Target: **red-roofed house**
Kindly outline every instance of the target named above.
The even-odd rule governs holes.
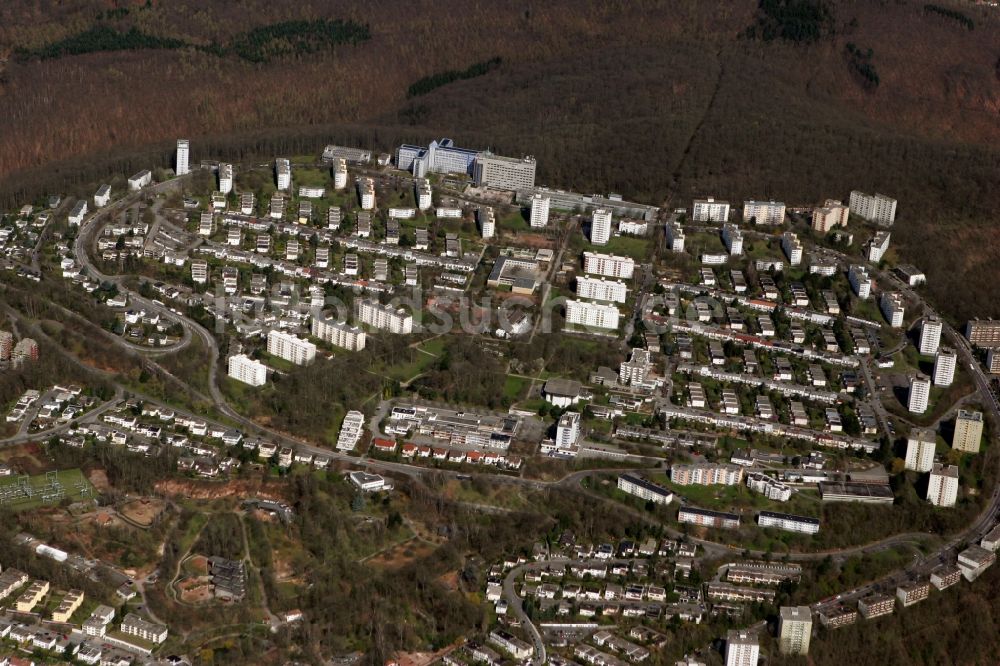
[[[375,438],[373,441],[373,445],[376,451],[386,453],[393,453],[396,449],[396,441],[379,438]]]

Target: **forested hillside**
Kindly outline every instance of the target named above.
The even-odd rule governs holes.
[[[1000,194],[1000,10],[963,1],[871,0],[737,0],[721,3],[663,0],[583,5],[569,0],[524,4],[422,0],[364,5],[328,0],[299,5],[249,0],[240,3],[120,2],[13,0],[0,5],[0,114],[9,130],[0,134],[0,206],[7,207],[39,191],[167,160],[174,137],[193,139],[193,157],[313,153],[331,139],[388,151],[399,142],[450,136],[463,144],[538,157],[540,182],[585,191],[613,191],[651,203],[684,204],[692,195],[712,193],[730,198],[774,196],[798,206],[845,195],[854,188],[887,192],[901,201],[893,242],[928,273],[930,291],[955,319],[1000,313],[987,279],[968,286],[967,273],[997,277],[998,254],[991,230]]]

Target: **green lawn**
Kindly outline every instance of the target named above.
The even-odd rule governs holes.
[[[515,402],[523,398],[530,380],[520,377],[507,375],[504,387],[504,396]]]
[[[62,492],[57,492],[54,484],[51,484],[46,474],[35,475],[29,478],[23,490],[18,490],[21,477],[13,476],[0,480],[0,507],[11,508],[16,510],[31,509],[60,502],[64,497],[76,501],[94,497],[95,493],[92,486],[79,469],[59,470],[55,475]]]

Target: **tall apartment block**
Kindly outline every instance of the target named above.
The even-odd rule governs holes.
[[[291,186],[291,169],[290,160],[283,158],[279,158],[275,160],[276,180],[276,185],[278,190],[283,191],[288,191]]]
[[[283,359],[297,365],[308,364],[314,360],[316,352],[316,346],[307,340],[299,338],[291,334],[276,330],[271,330],[268,335],[267,342],[267,352],[272,355]]]
[[[822,206],[814,209],[812,215],[812,228],[819,233],[826,233],[835,227],[847,225],[849,214],[849,207],[842,204],[841,200],[827,199]]]
[[[933,372],[933,381],[935,386],[948,387],[953,383],[955,373],[957,365],[957,353],[953,348],[947,347],[941,347],[936,355]]]
[[[807,606],[793,606],[789,607],[783,606],[780,610],[778,635],[779,649],[782,654],[806,655],[809,649],[812,627],[812,618],[811,609]]]
[[[261,386],[266,383],[267,371],[267,366],[260,362],[252,359],[242,353],[229,358],[228,365],[228,376],[241,382],[253,386]]]
[[[701,199],[694,199],[692,207],[691,220],[695,222],[713,222],[722,223],[728,221],[730,209],[730,204],[725,201],[717,201],[711,197]]]
[[[942,322],[934,315],[929,317],[925,317],[922,321],[919,342],[919,350],[921,354],[928,355],[933,355],[938,351],[942,330]]]
[[[743,216],[744,223],[753,223],[757,225],[779,225],[783,223],[786,209],[784,202],[766,201],[751,201],[744,201]]]
[[[952,448],[966,453],[978,453],[980,449],[983,430],[983,413],[959,409],[955,421]]]
[[[530,226],[533,228],[541,228],[547,226],[548,222],[550,206],[550,199],[541,195],[536,193],[531,199],[530,214]]]
[[[952,507],[956,504],[959,484],[958,467],[953,465],[943,465],[937,462],[933,467],[929,476],[926,500],[933,505],[943,507]]]
[[[596,245],[603,245],[607,244],[611,237],[612,217],[611,211],[606,209],[595,209],[592,214],[590,241]]]
[[[474,183],[478,187],[486,186],[494,189],[514,191],[533,188],[535,183],[536,167],[536,161],[531,155],[520,159],[495,155],[488,151],[484,151],[476,156],[473,168]]]
[[[480,207],[477,212],[477,216],[480,228],[482,238],[487,239],[495,237],[495,214],[492,207]]]
[[[614,329],[618,327],[620,314],[618,308],[612,305],[567,299],[565,303],[565,315],[567,323],[602,329]]]
[[[879,193],[871,195],[856,190],[851,192],[849,202],[851,212],[868,221],[884,226],[891,226],[894,222],[897,203],[895,199]]]
[[[880,301],[880,309],[887,323],[893,328],[900,328],[903,324],[905,310],[902,297],[900,293],[886,291],[882,293]]]
[[[913,429],[908,437],[905,461],[905,469],[921,472],[930,472],[933,464],[936,444],[934,431],[923,429]]]
[[[176,145],[175,170],[176,176],[181,176],[189,173],[189,141],[185,139],[178,139]]]
[[[232,164],[226,163],[220,163],[218,170],[218,180],[219,190],[222,194],[227,195],[233,190],[233,168]]]
[[[782,234],[782,248],[788,258],[790,266],[800,265],[802,258],[802,245],[795,233],[789,231]]]
[[[362,328],[343,322],[313,316],[311,328],[311,332],[313,336],[334,346],[354,351],[358,351],[365,348],[366,342],[366,334]]]
[[[925,413],[928,405],[931,383],[929,379],[923,376],[917,375],[910,379],[907,408],[910,413],[921,414]]]

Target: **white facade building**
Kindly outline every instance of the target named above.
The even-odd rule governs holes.
[[[746,631],[736,630],[729,630],[727,636],[725,654],[726,666],[757,666],[759,658],[759,646],[757,636]]]
[[[672,252],[679,253],[684,252],[685,244],[685,235],[680,223],[674,222],[666,225],[666,233],[667,241]]]
[[[618,308],[612,305],[603,304],[567,299],[565,306],[567,323],[610,330],[618,328],[620,314]]]
[[[338,158],[335,163],[333,168],[334,180],[334,188],[337,190],[341,190],[347,187],[348,173],[345,158]]]
[[[371,210],[375,208],[375,194],[374,183],[371,178],[363,177],[358,182],[359,202],[362,210]]]
[[[783,223],[786,209],[785,204],[781,202],[769,201],[745,201],[743,211],[743,221],[748,224],[752,221],[758,225],[779,225]]]
[[[374,328],[387,331],[396,334],[408,334],[412,332],[413,322],[412,316],[403,309],[381,304],[377,301],[369,299],[359,299],[355,306],[357,320]]]
[[[728,251],[731,256],[740,256],[743,252],[743,235],[739,228],[735,225],[730,223],[723,224],[722,235],[724,243]]]
[[[695,222],[713,222],[722,223],[728,221],[730,209],[730,203],[723,201],[717,201],[711,197],[703,199],[694,199],[692,207],[691,220]]]
[[[928,355],[933,355],[937,353],[939,347],[942,330],[942,322],[936,317],[926,317],[922,320],[919,343],[919,350],[921,354]]]
[[[910,379],[907,410],[912,413],[919,414],[925,413],[928,405],[931,383],[928,378],[921,376],[915,376]]]
[[[366,343],[366,333],[359,327],[351,325],[345,322],[339,322],[335,320],[312,317],[311,334],[317,338],[338,347],[354,351],[358,351],[365,348]]]
[[[244,354],[240,354],[229,357],[228,368],[228,376],[239,381],[252,386],[261,386],[266,383],[267,373],[267,366],[260,362],[249,358]]]
[[[866,268],[860,265],[852,265],[849,270],[848,277],[850,283],[856,295],[862,299],[868,299],[871,295],[872,281]]]
[[[148,186],[152,181],[152,173],[148,170],[143,170],[129,178],[128,183],[130,191],[137,191],[144,187]]]
[[[901,294],[887,291],[882,293],[880,301],[880,308],[883,315],[888,324],[893,328],[900,328],[903,324],[905,311],[904,304]]]
[[[849,203],[850,211],[866,220],[885,226],[890,226],[894,223],[897,201],[890,197],[878,193],[871,195],[856,190],[851,192]]]
[[[68,223],[72,226],[77,226],[81,225],[88,210],[87,204],[85,200],[82,199],[77,201],[68,216]]]
[[[178,139],[176,145],[176,157],[175,161],[176,167],[175,172],[178,177],[189,173],[189,141],[185,139]]]
[[[496,224],[494,211],[492,207],[480,207],[477,212],[477,216],[480,228],[482,238],[489,239],[494,237]]]
[[[788,258],[790,266],[800,265],[802,258],[802,245],[795,233],[789,231],[782,234],[782,248]]]
[[[432,206],[432,189],[430,183],[427,179],[416,179],[414,183],[416,204],[419,211],[429,210]]]
[[[316,352],[316,346],[307,340],[299,338],[291,334],[276,330],[268,332],[267,347],[268,353],[298,365],[308,364],[314,360]]]
[[[477,187],[489,187],[494,189],[514,191],[534,188],[536,168],[535,158],[528,156],[520,159],[495,155],[485,150],[476,156],[473,166],[473,174],[474,182]]]
[[[576,293],[581,298],[602,301],[624,303],[627,298],[627,288],[624,282],[610,280],[603,278],[595,278],[579,275],[576,279]]]
[[[561,415],[557,424],[555,443],[557,449],[564,450],[574,448],[580,436],[580,414],[576,412],[566,412]]]
[[[891,236],[890,232],[886,231],[878,231],[869,242],[867,246],[867,253],[868,261],[875,264],[879,263],[888,249]]]
[[[956,504],[959,484],[959,478],[958,467],[953,465],[943,465],[939,463],[933,465],[929,478],[926,500],[935,506],[946,507],[952,507]]]
[[[110,185],[104,184],[98,189],[93,198],[95,208],[100,208],[106,206],[110,201],[111,193],[111,189]]]
[[[233,190],[233,165],[229,163],[220,163],[218,170],[218,178],[219,190],[222,194],[227,195]]]
[[[952,384],[957,364],[957,355],[955,350],[949,347],[941,347],[936,355],[933,372],[933,382],[935,386],[947,387]]]
[[[778,633],[779,651],[784,654],[806,655],[809,649],[812,627],[812,614],[809,606],[802,606],[786,607],[780,607]]]
[[[341,426],[336,445],[336,450],[345,451],[353,450],[359,442],[364,430],[364,414],[359,411],[351,410],[346,414]]]
[[[907,445],[905,461],[905,469],[912,470],[923,473],[931,471],[934,459],[936,444],[934,432],[929,430],[914,429],[910,434],[907,440]]]
[[[588,252],[584,252],[584,271],[587,273],[595,274],[624,279],[631,279],[633,275],[635,263],[633,259],[626,257]]]
[[[612,215],[611,210],[600,208],[594,210],[592,214],[590,240],[593,245],[605,245],[610,240],[612,227]]]
[[[275,160],[276,180],[277,189],[281,191],[286,191],[290,190],[291,184],[291,165],[289,160],[284,158],[279,158]]]
[[[537,193],[532,196],[530,210],[530,226],[533,228],[541,228],[547,226],[548,222],[550,206],[550,198]]]

